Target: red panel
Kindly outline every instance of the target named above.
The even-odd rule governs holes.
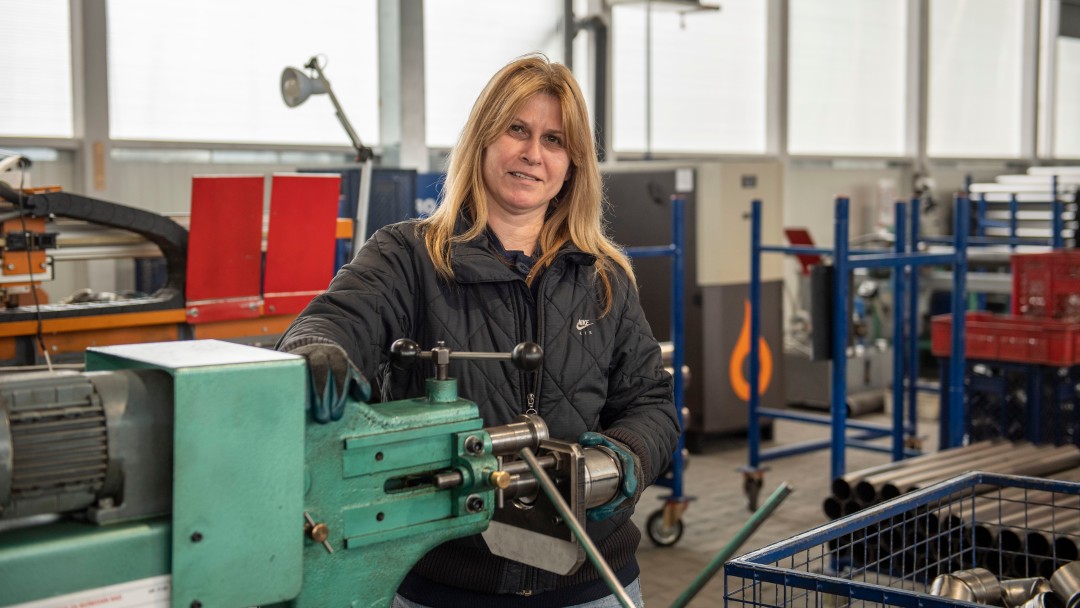
[[[808,230],[804,228],[785,228],[785,234],[788,240],[791,245],[814,247],[814,242]],[[801,273],[809,276],[811,267],[820,263],[823,260],[819,254],[795,254],[795,256],[801,264]]]
[[[969,311],[965,317],[965,349],[967,358],[1068,367],[1080,363],[1080,323],[1054,319],[1047,319],[1010,315],[996,315],[989,313]],[[932,318],[931,350],[933,354],[940,357],[951,356],[952,315],[939,315]]]
[[[277,174],[272,177],[271,203],[264,288],[267,314],[289,314],[301,311],[311,298],[325,290],[334,274],[338,204],[340,193],[340,176],[336,174]]]
[[[188,248],[186,294],[189,322],[207,322],[209,316],[219,318],[244,318],[258,313],[260,294],[263,193],[264,178],[260,176],[200,176],[193,178],[190,229]],[[192,315],[192,309],[202,305],[205,311],[210,304],[219,311],[217,315]],[[227,302],[224,312],[218,305]]]

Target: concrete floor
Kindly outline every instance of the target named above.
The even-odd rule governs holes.
[[[692,455],[684,476],[685,495],[694,498],[683,517],[684,535],[673,547],[656,547],[644,532],[647,516],[661,507],[670,490],[656,487],[648,488],[639,502],[634,518],[643,532],[643,540],[637,554],[642,571],[642,585],[645,604],[651,608],[669,607],[740,529],[750,516],[739,469],[748,463],[748,444],[745,438],[734,437],[703,454]],[[827,522],[821,505],[830,491],[830,454],[827,449],[765,462],[766,472],[759,502],[763,502],[785,480],[795,489],[773,514],[737,552],[736,556],[795,535]],[[763,448],[829,437],[829,427],[789,421],[775,421],[774,440],[762,443]],[[689,605],[701,607],[723,606],[724,579],[721,568]],[[924,450],[933,451],[937,430],[935,396],[933,403],[920,403],[919,435],[924,438]],[[858,449],[847,449],[846,460],[848,472],[887,462],[891,459],[888,454]],[[884,413],[860,416],[859,421],[885,424],[890,420]],[[888,440],[878,440],[884,446]]]

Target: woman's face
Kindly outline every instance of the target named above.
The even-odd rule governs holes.
[[[535,214],[542,218],[550,201],[560,190],[568,178],[569,156],[565,146],[566,140],[559,101],[552,95],[540,93],[527,99],[505,132],[486,148],[482,168],[484,185],[492,203],[489,213],[509,217]]]

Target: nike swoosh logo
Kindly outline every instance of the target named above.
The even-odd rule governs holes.
[[[595,324],[594,322],[587,320],[578,320],[576,324],[576,330],[581,331]]]

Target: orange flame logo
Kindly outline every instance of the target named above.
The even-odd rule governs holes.
[[[729,377],[732,388],[737,396],[744,401],[748,401],[750,396],[750,387],[748,377],[748,370],[744,373],[743,368],[750,354],[750,303],[747,299],[744,303],[744,321],[729,363]],[[763,336],[759,336],[759,395],[764,394],[768,388],[771,380],[773,363],[771,351]]]

